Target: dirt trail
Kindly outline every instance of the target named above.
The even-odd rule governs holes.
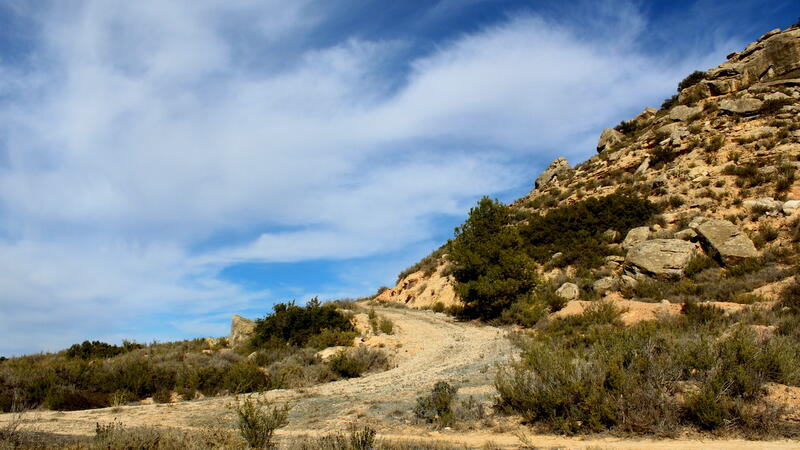
[[[396,351],[395,367],[387,371],[349,380],[344,380],[302,389],[268,391],[264,396],[279,402],[288,402],[292,407],[289,426],[278,433],[284,438],[309,433],[315,434],[344,429],[348,423],[368,424],[379,431],[380,436],[395,439],[427,439],[479,447],[488,442],[507,448],[518,448],[522,443],[517,435],[526,433],[525,428],[512,421],[501,419],[494,426],[473,430],[453,430],[433,431],[428,427],[412,424],[410,412],[418,395],[429,390],[436,381],[446,380],[458,385],[460,396],[472,395],[478,400],[488,404],[496,394],[492,385],[496,363],[507,361],[514,351],[503,329],[459,323],[444,315],[425,311],[375,307],[377,313],[394,321],[396,332],[386,349]],[[128,426],[166,426],[184,428],[227,427],[233,423],[233,418],[227,407],[232,400],[229,396],[168,404],[150,404],[70,412],[41,411],[30,414],[29,426],[41,431],[73,435],[93,435],[96,423],[107,423],[116,420]],[[528,435],[529,442],[539,447],[580,448],[653,448],[666,449],[689,448],[800,448],[800,443],[788,441],[762,442],[733,441],[647,440],[623,440],[612,438],[567,438],[558,436]],[[0,415],[0,424],[9,419],[9,415]]]

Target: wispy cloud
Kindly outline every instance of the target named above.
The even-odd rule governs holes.
[[[202,327],[267,295],[218,278],[218,272],[228,264],[246,261],[276,262],[375,257],[403,249],[437,234],[430,224],[440,214],[462,215],[476,196],[525,186],[534,174],[524,171],[562,153],[578,159],[589,155],[600,128],[660,98],[689,67],[709,65],[728,50],[725,46],[667,61],[634,45],[646,19],[631,8],[603,13],[635,25],[623,35],[595,20],[587,37],[583,26],[527,14],[442,42],[431,51],[404,62],[409,71],[401,81],[387,69],[415,41],[349,39],[304,48],[304,38],[325,26],[325,8],[277,2],[192,2],[192,6],[159,2],[87,2],[33,14],[41,25],[38,48],[24,67],[0,62],[0,155],[0,310],[0,353],[57,348],[83,338],[113,338],[121,328],[136,338],[160,323],[165,335],[200,334]],[[234,243],[223,240],[197,251],[198,242],[228,234],[246,237]],[[329,289],[340,293],[362,288],[363,281]]]

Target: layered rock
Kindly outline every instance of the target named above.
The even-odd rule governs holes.
[[[684,275],[684,271],[689,262],[696,254],[696,248],[694,244],[683,240],[675,239],[654,239],[636,244],[630,249],[626,257],[625,263],[627,267],[644,274],[662,278],[679,278]]]
[[[729,221],[720,219],[712,219],[700,218],[692,222],[690,226],[698,235],[706,250],[709,255],[718,259],[726,265],[734,265],[745,259],[761,256],[750,238]]]
[[[256,325],[254,321],[250,320],[238,315],[233,315],[231,322],[231,332],[228,339],[230,347],[234,347],[246,344],[252,337],[254,333]]]
[[[556,180],[564,180],[570,177],[573,172],[573,170],[565,158],[561,157],[553,161],[542,173],[535,181],[535,188],[539,189],[547,185]]]

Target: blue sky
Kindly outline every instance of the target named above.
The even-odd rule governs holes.
[[[400,1],[371,0],[329,1],[26,1],[0,0],[0,355],[56,350],[86,339],[151,341],[226,334],[231,313],[262,317],[276,301],[365,296],[394,281],[396,274],[445,241],[476,199],[485,194],[509,201],[528,192],[540,170],[558,155],[577,163],[592,155],[599,132],[672,95],[678,81],[693,70],[713,67],[767,31],[796,23],[800,10],[796,1],[613,1],[555,2],[482,0]]]

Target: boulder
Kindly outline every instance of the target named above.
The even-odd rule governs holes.
[[[781,210],[783,206],[783,202],[775,200],[771,197],[765,197],[761,198],[752,200],[747,200],[742,203],[743,207],[752,210],[756,210],[756,209],[769,212],[776,212]]]
[[[697,218],[689,225],[698,235],[706,250],[709,255],[718,259],[725,265],[733,265],[745,259],[758,257],[759,253],[748,236],[742,232],[732,223],[726,220],[718,219]]]
[[[648,239],[650,235],[650,231],[649,227],[638,227],[630,230],[623,241],[622,244],[623,249],[628,250],[633,246]]]
[[[682,139],[690,134],[689,130],[685,127],[678,123],[673,123],[661,127],[657,129],[657,133],[668,136],[672,144],[679,145],[682,141]]]
[[[535,186],[537,189],[545,186],[556,180],[563,180],[568,178],[573,174],[573,170],[565,158],[560,157],[550,163],[550,164],[535,181]]]
[[[611,148],[616,144],[620,143],[624,139],[624,135],[620,132],[614,129],[607,128],[602,132],[597,145],[597,152],[599,153]]]
[[[618,242],[621,236],[620,235],[619,231],[612,229],[607,229],[602,235],[602,236],[606,241],[611,242]]]
[[[233,315],[231,323],[231,332],[228,339],[230,347],[235,347],[247,343],[254,333],[256,325],[254,321],[250,320],[238,315]]]
[[[619,289],[619,281],[617,278],[609,276],[610,277],[604,277],[597,280],[593,283],[593,290],[600,295],[605,295],[606,293],[615,291]]]
[[[643,273],[662,278],[679,278],[683,276],[685,268],[696,253],[696,246],[689,242],[677,239],[656,239],[637,243],[631,248],[626,257],[625,265],[634,267]]]
[[[697,237],[697,233],[694,230],[690,229],[685,229],[675,233],[674,237],[677,239],[688,241],[695,239]]]
[[[790,200],[786,202],[782,205],[782,210],[784,214],[789,215],[793,214],[798,211],[799,208],[800,210],[800,200]]]
[[[766,95],[764,98],[765,101],[772,100],[787,100],[793,97],[791,97],[781,92],[773,92],[773,93]]]
[[[556,295],[567,300],[577,300],[580,295],[580,289],[576,284],[572,283],[563,283],[555,292]]]
[[[702,112],[702,107],[699,106],[691,107],[684,105],[678,105],[671,109],[669,114],[669,118],[675,121],[687,121],[691,117]]]
[[[761,109],[763,102],[755,98],[743,98],[739,99],[728,99],[720,101],[719,108],[722,110],[730,113],[741,114],[752,114],[756,113]]]

